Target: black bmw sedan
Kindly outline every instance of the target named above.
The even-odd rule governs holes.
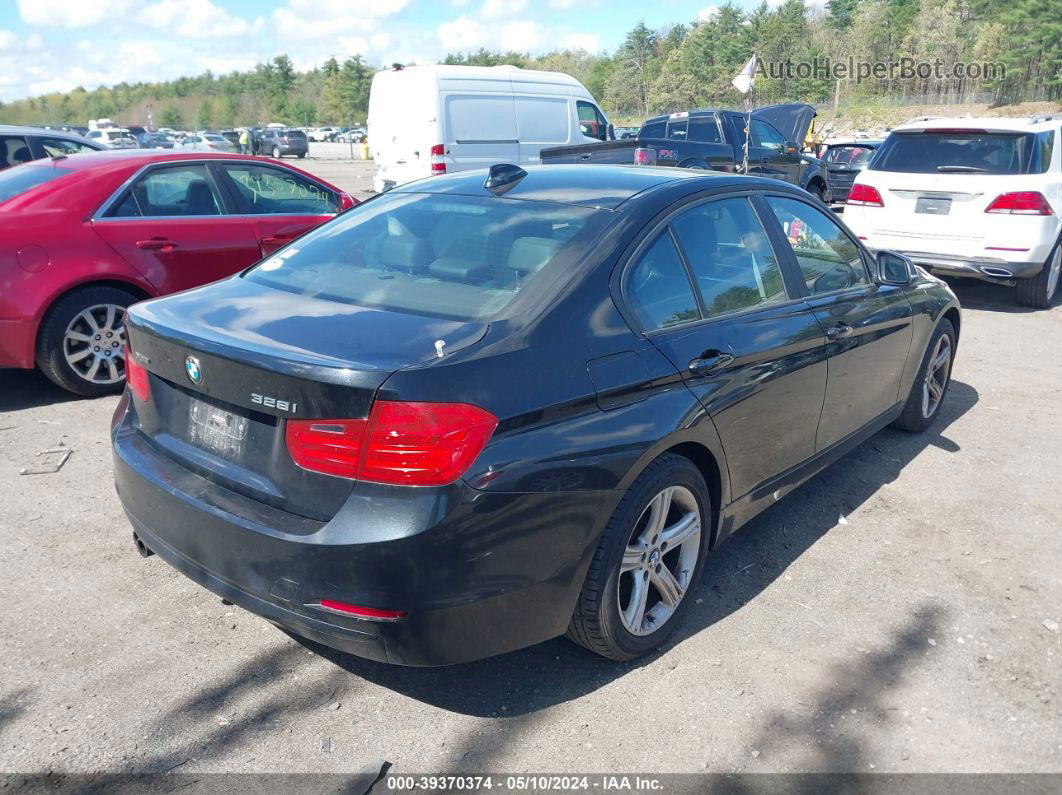
[[[874,259],[823,205],[801,190],[768,179],[670,169],[497,166],[409,184],[363,203],[232,278],[132,307],[128,314],[128,386],[111,427],[117,488],[142,554],[154,554],[219,595],[299,635],[363,657],[410,665],[445,665],[505,652],[564,634],[595,652],[621,661],[659,646],[693,605],[706,558],[731,532],[890,422],[913,432],[928,428],[945,397],[961,324],[958,301],[943,283],[887,251]]]

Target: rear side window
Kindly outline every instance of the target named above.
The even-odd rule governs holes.
[[[70,169],[59,168],[48,165],[0,171],[0,203],[15,197],[24,192],[70,173]]]
[[[224,164],[223,168],[232,179],[243,200],[243,211],[258,214],[334,214],[339,210],[336,196],[330,191],[300,175],[272,167],[241,163],[236,164]]]
[[[138,178],[111,210],[106,213],[106,217],[153,217],[210,216],[222,214],[223,203],[205,166],[201,164],[192,164],[152,170]]]
[[[718,143],[722,141],[716,117],[714,115],[704,116],[694,117],[689,120],[688,139],[691,141],[707,143]]]
[[[682,213],[671,224],[691,268],[703,301],[706,316],[711,317],[788,300],[779,265],[764,229],[747,199],[734,198],[710,202]]]
[[[689,123],[687,119],[668,121],[666,132],[666,138],[672,140],[687,140]]]
[[[891,134],[879,150],[871,167],[876,171],[923,173],[1029,174],[1034,158],[1035,135],[1022,133],[1000,133],[971,130],[931,131]]]
[[[663,120],[647,124],[638,130],[637,137],[642,139],[657,138],[663,138],[665,135],[665,123]]]
[[[9,167],[32,161],[34,159],[32,155],[25,137],[21,136],[0,135],[0,168]]]
[[[698,319],[699,312],[686,270],[679,256],[669,232],[665,230],[641,256],[637,262],[628,272],[626,286],[628,300],[641,326],[648,331],[661,329]]]
[[[1055,136],[1055,131],[1042,132],[1037,135],[1040,160],[1038,170],[1039,173],[1045,173],[1050,169],[1053,153],[1053,147]]]
[[[391,192],[355,208],[311,232],[246,273],[245,278],[297,294],[344,303],[468,321],[486,319],[496,315],[522,291],[550,271],[550,265],[574,249],[584,247],[601,225],[594,220],[605,213],[586,208],[502,199],[415,193],[401,190]]]
[[[70,139],[41,137],[38,140],[46,155],[50,157],[80,153],[85,152],[97,151],[96,147]]]

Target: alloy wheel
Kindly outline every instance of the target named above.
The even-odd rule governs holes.
[[[623,625],[632,635],[645,636],[657,631],[669,620],[684,597],[697,565],[701,541],[701,513],[696,498],[690,490],[682,486],[671,486],[658,493],[648,504],[636,523],[624,552],[617,583],[618,593],[617,603]]]
[[[939,406],[944,394],[950,375],[950,368],[952,353],[951,338],[946,334],[941,334],[938,339],[928,363],[924,379],[922,399],[922,412],[924,417],[928,419],[934,415]]]
[[[105,385],[118,383],[125,378],[125,307],[112,304],[99,304],[87,308],[78,313],[67,326],[63,339],[63,354],[67,363],[77,376],[90,383]]]

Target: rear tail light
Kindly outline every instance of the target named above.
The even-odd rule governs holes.
[[[985,210],[986,213],[1001,214],[1011,214],[1045,216],[1053,215],[1053,209],[1041,193],[1032,191],[1021,191],[1001,194],[994,199]]]
[[[296,464],[305,469],[331,475],[370,482],[400,485],[437,486],[452,483],[464,474],[488,442],[497,425],[497,419],[485,410],[468,404],[385,401],[376,401],[368,418],[344,419],[287,420],[285,436],[288,450]]]
[[[150,399],[150,385],[146,369],[136,360],[128,343],[126,343],[124,355],[126,379],[129,390],[140,400],[147,403]]]
[[[445,150],[444,145],[433,145],[430,153],[431,167],[431,171],[433,175],[446,173]]]
[[[847,200],[847,204],[853,205],[872,206],[883,207],[884,205],[881,195],[877,189],[869,185],[857,183],[852,187]]]
[[[657,153],[655,149],[644,147],[635,148],[634,157],[634,163],[637,165],[656,165],[657,161]]]

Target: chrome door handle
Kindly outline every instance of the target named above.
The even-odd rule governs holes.
[[[836,340],[848,335],[853,331],[852,327],[842,322],[839,322],[826,330],[826,337],[831,340]]]
[[[688,368],[691,373],[697,375],[705,374],[722,368],[733,362],[735,357],[731,354],[719,351],[707,351],[701,356],[690,361]]]

